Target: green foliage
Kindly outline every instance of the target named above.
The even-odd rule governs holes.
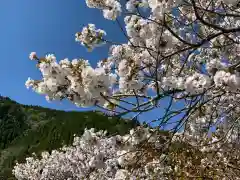
[[[133,121],[129,121],[117,118],[111,118],[111,119],[103,114],[95,112],[70,112],[60,111],[44,108],[37,106],[28,106],[19,104],[7,98],[0,97],[0,170],[0,179],[14,179],[11,172],[16,161],[23,162],[26,157],[31,155],[34,152],[39,155],[43,151],[49,151],[60,148],[64,144],[71,144],[73,140],[73,134],[81,135],[85,128],[94,128],[98,130],[107,130],[111,134],[124,134],[128,132],[128,130],[139,124]]]
[[[28,124],[26,123],[26,119],[25,115],[22,111],[20,106],[16,104],[11,104],[5,103],[7,104],[0,104],[0,149],[3,149],[7,147],[15,138],[19,136],[28,128]]]

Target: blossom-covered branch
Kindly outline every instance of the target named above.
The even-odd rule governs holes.
[[[125,2],[114,0],[86,0],[88,7],[100,9],[107,20],[116,21],[127,39],[127,43],[119,44],[113,44],[109,50],[109,56],[99,62],[96,68],[92,67],[88,60],[81,59],[69,61],[68,59],[57,61],[55,55],[49,55],[40,58],[36,53],[30,53],[30,59],[36,60],[43,77],[40,81],[30,79],[26,82],[26,86],[41,94],[46,95],[47,100],[59,100],[67,98],[78,106],[95,106],[107,109],[117,115],[123,115],[133,112],[137,115],[159,108],[165,108],[165,114],[159,114],[157,125],[161,128],[171,123],[171,119],[178,119],[169,127],[172,133],[183,131],[185,138],[193,141],[196,146],[207,146],[213,142],[205,142],[211,135],[216,137],[223,143],[234,143],[239,144],[240,84],[240,27],[240,9],[239,2],[235,0],[217,0],[213,1],[203,0],[130,0]],[[108,39],[107,33],[90,23],[76,34],[76,40],[89,50],[96,48],[112,41]],[[120,18],[124,18],[125,28],[120,26]],[[163,107],[165,103],[168,107]]]

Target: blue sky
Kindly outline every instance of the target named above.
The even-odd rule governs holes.
[[[108,52],[108,46],[101,48],[99,48],[90,53],[83,47],[79,44],[75,42],[75,33],[81,30],[83,26],[89,23],[94,23],[99,28],[106,30],[109,38],[114,41],[121,42],[125,40],[121,32],[116,23],[104,19],[101,12],[95,9],[89,9],[83,0],[29,0],[0,0],[0,20],[1,24],[0,33],[1,38],[0,43],[1,64],[0,69],[0,80],[1,84],[0,91],[1,95],[10,97],[20,103],[27,104],[38,105],[52,108],[68,110],[82,110],[69,103],[65,102],[61,104],[58,102],[47,103],[44,97],[26,89],[25,82],[29,76],[35,79],[40,79],[40,74],[34,63],[36,62],[31,62],[28,58],[30,52],[36,51],[39,56],[44,55],[49,52],[56,54],[58,60],[66,58],[72,59],[77,58],[81,58],[88,59],[94,67],[97,61],[106,57]]]

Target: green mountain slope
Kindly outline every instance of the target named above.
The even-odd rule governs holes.
[[[61,148],[63,144],[71,144],[73,139],[74,134],[81,135],[85,128],[93,128],[107,130],[111,134],[125,134],[130,129],[138,124],[137,122],[119,119],[117,118],[111,118],[99,112],[70,112],[60,111],[44,108],[37,106],[32,106],[22,105],[8,98],[0,97],[0,180],[10,179],[14,179],[11,174],[12,168],[16,161],[21,162],[28,156],[30,156],[33,152],[40,153],[45,150],[51,151],[53,149]]]

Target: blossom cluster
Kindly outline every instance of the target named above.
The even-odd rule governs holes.
[[[94,132],[94,129],[85,129],[84,134],[80,137],[75,136],[72,146],[65,146],[59,150],[54,150],[51,152],[42,152],[40,160],[35,156],[26,158],[26,163],[17,163],[12,172],[18,180],[35,179],[43,180],[52,179],[73,179],[77,180],[86,179],[112,180],[139,179],[149,180],[158,179],[177,179],[194,177],[195,176],[210,178],[224,179],[227,177],[233,177],[235,170],[227,166],[236,167],[239,165],[239,148],[233,163],[231,157],[225,156],[229,153],[227,148],[219,148],[220,150],[216,152],[216,145],[212,145],[206,148],[200,148],[190,145],[187,140],[182,139],[180,134],[171,137],[171,134],[154,129],[140,127],[130,130],[129,134],[123,136],[117,135],[108,137],[105,131]],[[170,138],[172,142],[172,146],[167,146]],[[239,175],[236,179],[240,179]]]
[[[78,42],[81,42],[82,45],[87,47],[90,50],[94,49],[93,48],[103,44],[104,43],[103,36],[107,35],[106,34],[106,32],[100,29],[95,30],[97,29],[96,28],[94,24],[88,24],[88,26],[83,28],[81,32],[76,33],[76,39],[74,39]]]
[[[56,57],[52,54],[38,59],[38,66],[44,78],[40,81],[35,81],[29,78],[26,83],[26,85],[28,88],[32,87],[37,93],[42,94],[47,94],[46,99],[49,100],[59,100],[67,98],[75,102],[76,105],[81,106],[90,106],[99,103],[102,105],[106,102],[101,96],[100,92],[103,92],[103,94],[107,94],[111,86],[116,80],[116,76],[111,73],[106,73],[105,69],[101,67],[93,69],[87,60],[79,59],[75,59],[71,61],[67,59],[61,60],[58,64],[56,61]],[[37,58],[36,53],[33,57]]]
[[[111,20],[115,20],[120,15],[122,11],[121,8],[121,4],[117,1],[119,0],[86,0],[86,3],[89,8],[94,8],[101,9],[103,12],[103,16],[107,19]]]

